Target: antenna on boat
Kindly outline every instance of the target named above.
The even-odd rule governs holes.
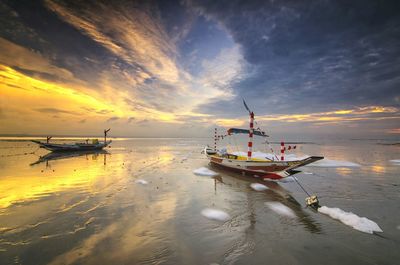
[[[46,139],[46,143],[50,143],[49,142],[52,137],[53,136],[47,136]]]
[[[244,99],[245,98],[242,98],[243,102],[244,105],[246,109],[249,113],[249,115],[250,115],[252,111],[250,110]]]
[[[106,130],[104,130],[104,144],[106,144],[106,140],[107,134],[110,130],[110,128]]]

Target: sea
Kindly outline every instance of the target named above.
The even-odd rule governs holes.
[[[324,156],[325,159],[300,169],[300,173],[280,181],[266,181],[259,177],[250,177],[211,166],[202,151],[205,145],[214,146],[211,138],[113,138],[111,146],[99,152],[69,153],[56,154],[40,148],[28,138],[0,138],[0,264],[222,264],[339,264],[343,265],[372,264],[386,265],[400,264],[400,145],[392,141],[360,139],[286,143],[286,159],[293,159],[310,155]],[[280,142],[273,142],[254,148],[254,155],[261,157],[275,151],[279,158]],[[322,207],[318,211],[306,206],[305,199],[309,195],[317,195]],[[247,146],[219,143],[232,152],[246,152]],[[52,142],[74,142],[78,139],[54,138]]]

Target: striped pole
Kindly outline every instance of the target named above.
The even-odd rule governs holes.
[[[248,151],[248,155],[247,160],[251,160],[252,154],[252,147],[253,143],[252,141],[254,129],[254,113],[252,112],[251,111],[250,116],[249,130],[249,134]]]
[[[218,150],[217,149],[217,128],[215,128],[214,144],[214,151]]]
[[[284,161],[284,152],[285,150],[284,143],[282,140],[281,145],[281,161]]]

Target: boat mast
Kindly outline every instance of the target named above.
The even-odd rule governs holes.
[[[252,143],[254,128],[254,113],[252,112],[250,112],[250,117],[249,130],[249,134],[248,151],[247,161],[251,160],[252,154],[252,149],[253,141]]]
[[[110,131],[110,127],[108,130],[104,130],[104,144],[106,144],[106,139],[108,131]]]

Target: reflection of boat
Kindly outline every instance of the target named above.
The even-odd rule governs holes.
[[[267,202],[279,202],[293,211],[297,218],[298,222],[302,224],[310,233],[321,233],[321,226],[316,222],[304,211],[302,205],[290,194],[291,193],[275,181],[263,181],[252,178],[252,182],[258,182],[268,187],[268,190],[261,192],[254,192],[252,189],[248,188],[250,182],[248,177],[244,177],[240,174],[234,173],[224,168],[214,167],[213,168],[220,174],[214,178],[215,182],[215,191],[217,191],[217,184],[235,187],[241,186],[241,190],[248,190],[251,192],[246,192],[246,196],[248,201],[247,204],[250,212],[249,216],[254,219],[252,223],[256,222],[254,215],[254,205]],[[263,197],[260,197],[261,193]]]
[[[249,111],[250,119],[249,129],[242,129],[234,128],[228,129],[227,134],[219,136],[215,133],[215,141],[221,137],[229,136],[235,134],[248,134],[249,138],[248,147],[248,153],[247,157],[228,153],[224,150],[217,150],[215,144],[213,149],[207,146],[204,151],[206,155],[212,164],[233,170],[244,174],[257,175],[264,179],[280,179],[301,172],[295,169],[322,159],[324,157],[316,156],[311,156],[301,160],[285,161],[282,155],[281,160],[272,158],[271,159],[265,158],[253,158],[252,155],[253,135],[263,137],[268,137],[260,128],[254,129],[254,114],[252,111],[251,112],[244,101],[245,108]]]
[[[104,141],[100,143],[97,139],[93,139],[91,144],[86,139],[86,143],[82,143],[62,144],[57,144],[49,143],[49,140],[53,137],[47,137],[47,141],[45,142],[41,142],[36,140],[32,140],[32,142],[37,143],[40,147],[48,150],[54,152],[64,152],[79,151],[83,151],[100,150],[108,146],[111,142],[111,140],[107,141],[106,139],[107,135],[107,133],[110,129],[106,130],[104,130]]]
[[[94,155],[96,156],[102,154],[106,155],[109,154],[106,150],[89,150],[87,151],[65,152],[52,152],[40,157],[37,161],[29,165],[31,165],[31,166],[45,162],[51,161],[52,160],[58,160],[65,159],[82,156],[90,155]]]

